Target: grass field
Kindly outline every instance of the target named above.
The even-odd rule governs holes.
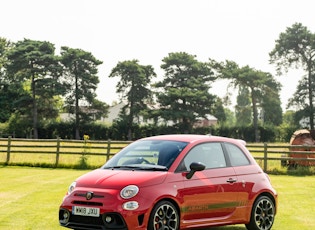
[[[77,177],[87,172],[86,170],[57,169],[18,167],[8,167],[0,166],[0,230],[9,230],[57,230],[66,229],[59,226],[58,219],[58,209],[64,195],[70,183]],[[315,229],[315,214],[314,210],[315,200],[315,176],[307,176],[301,177],[295,176],[275,175],[271,175],[272,182],[279,194],[279,206],[273,230],[306,230]],[[211,228],[211,230],[246,230],[243,225],[225,227]]]

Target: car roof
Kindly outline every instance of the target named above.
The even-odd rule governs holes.
[[[238,143],[238,144],[241,143],[242,145],[246,145],[246,142],[242,140],[229,138],[225,137],[208,135],[188,134],[169,134],[167,135],[161,135],[149,137],[141,139],[142,140],[164,140],[181,141],[191,143],[197,141],[222,141]]]

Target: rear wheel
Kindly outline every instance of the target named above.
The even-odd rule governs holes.
[[[274,222],[275,214],[275,205],[274,203],[269,197],[265,196],[260,196],[255,202],[252,208],[250,223],[246,225],[247,229],[250,230],[270,230]]]
[[[161,201],[154,207],[150,215],[148,226],[148,230],[178,230],[179,228],[179,216],[178,212],[176,208],[171,202],[167,201]]]

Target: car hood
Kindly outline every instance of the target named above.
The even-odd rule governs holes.
[[[83,175],[76,180],[77,187],[83,187],[115,189],[119,189],[126,186],[131,184],[136,185],[139,187],[143,187],[150,186],[162,183],[166,179],[167,172],[151,171],[144,171],[126,170],[98,169]]]

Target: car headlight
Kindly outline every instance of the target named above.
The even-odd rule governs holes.
[[[72,193],[72,192],[76,186],[76,182],[72,182],[68,189],[68,194]]]
[[[128,199],[134,197],[139,192],[139,188],[135,185],[131,185],[127,186],[121,190],[120,195],[123,199]]]

